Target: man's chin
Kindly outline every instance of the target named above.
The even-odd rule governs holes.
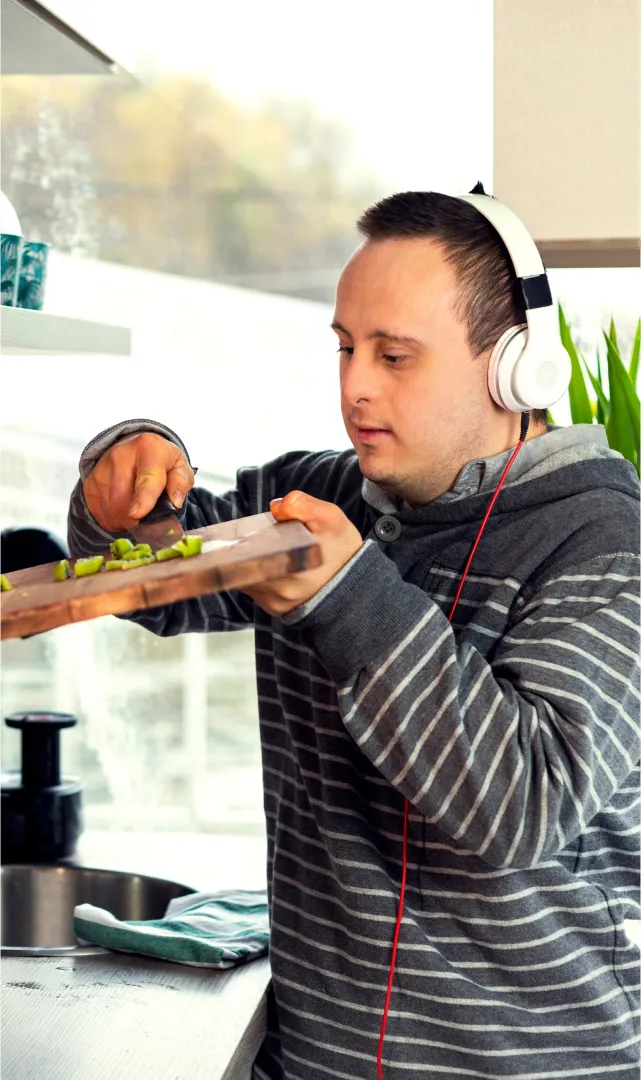
[[[399,493],[399,482],[398,478],[391,474],[381,463],[377,463],[365,457],[359,459],[362,475],[383,490],[391,494],[395,494]]]

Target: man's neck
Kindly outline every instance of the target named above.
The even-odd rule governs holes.
[[[422,493],[420,500],[412,501],[402,498],[401,505],[403,509],[412,509],[429,504],[454,487],[463,469],[471,462],[494,457],[513,449],[519,441],[520,429],[520,418],[518,418],[518,426],[515,437],[504,446],[501,441],[497,441],[494,446],[490,445],[481,449],[476,453],[470,454],[466,461],[464,460],[449,481],[444,481],[431,491]],[[529,441],[547,433],[547,424],[541,424],[534,425],[530,422],[525,441]]]

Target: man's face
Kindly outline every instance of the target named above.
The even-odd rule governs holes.
[[[442,249],[431,240],[411,239],[367,242],[352,256],[340,277],[333,326],[340,343],[341,410],[346,429],[357,454],[363,475],[414,505],[426,504],[451,485],[464,464],[478,454],[479,435],[491,421],[492,403],[487,387],[487,363],[472,355],[467,340],[467,328],[454,311],[458,289],[452,265],[445,261]]]

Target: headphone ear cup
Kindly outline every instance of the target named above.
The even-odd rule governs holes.
[[[524,351],[528,339],[527,324],[519,326],[513,326],[503,333],[494,347],[490,356],[488,367],[488,389],[494,401],[501,407],[510,411],[519,412],[523,411],[522,407],[514,397],[511,389],[513,376],[515,368]]]
[[[569,386],[571,375],[571,360],[560,340],[546,337],[540,332],[535,336],[538,346],[530,339],[530,327],[526,324],[512,327],[502,335],[492,352],[488,366],[488,387],[491,395],[498,405],[507,410],[518,413],[535,409],[546,409],[560,399]]]

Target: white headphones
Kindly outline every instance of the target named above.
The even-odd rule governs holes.
[[[457,196],[475,207],[495,228],[509,252],[524,299],[527,323],[510,327],[499,339],[492,351],[488,368],[488,387],[494,402],[507,410],[520,413],[534,409],[545,409],[557,402],[567,389],[571,378],[571,360],[561,342],[556,314],[545,269],[534,241],[521,220],[504,205],[492,197],[483,194]]]

